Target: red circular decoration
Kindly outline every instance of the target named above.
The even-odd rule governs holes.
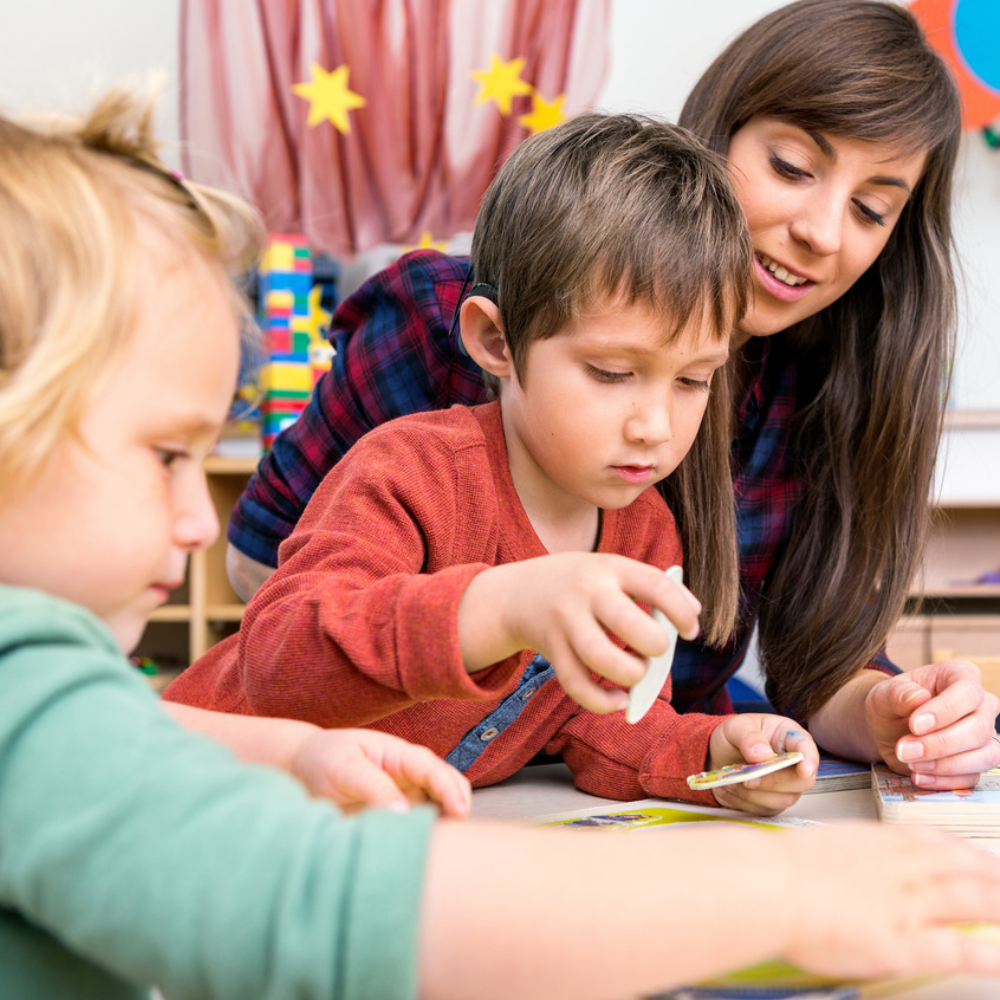
[[[908,8],[919,20],[928,39],[941,55],[950,69],[960,92],[963,105],[963,125],[968,130],[984,128],[1000,117],[1000,95],[984,86],[969,70],[956,45],[954,26],[954,15],[958,0],[912,0]]]

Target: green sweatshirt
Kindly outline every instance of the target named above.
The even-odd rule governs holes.
[[[146,996],[154,984],[170,999],[390,998],[415,996],[418,909],[432,810],[419,809],[403,817],[376,811],[346,819],[328,804],[310,800],[291,778],[268,768],[242,765],[224,748],[182,729],[165,714],[143,678],[129,665],[102,624],[86,611],[37,591],[0,586],[0,994],[7,1000],[114,1000]]]

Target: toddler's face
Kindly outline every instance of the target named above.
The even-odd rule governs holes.
[[[643,491],[674,471],[693,443],[707,405],[712,374],[728,360],[728,343],[719,341],[712,323],[695,320],[667,345],[663,318],[645,304],[609,305],[604,311],[583,319],[553,337],[532,342],[527,351],[523,383],[505,378],[502,389],[504,424],[513,478],[520,497],[543,498],[550,509],[568,511],[581,502],[605,509],[619,509],[631,503]]]
[[[219,434],[231,400],[239,363],[239,334],[222,278],[200,261],[182,261],[160,235],[147,230],[138,322],[122,360],[80,424],[79,441],[65,438],[30,491],[12,503],[0,503],[0,551],[5,552],[0,574],[5,583],[35,587],[89,608],[108,625],[125,652],[139,641],[148,616],[184,578],[189,552],[212,542],[218,533],[218,520],[200,464]]]

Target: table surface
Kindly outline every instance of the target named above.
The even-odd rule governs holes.
[[[478,819],[525,821],[547,815],[609,805],[611,801],[581,792],[574,787],[569,769],[559,763],[524,768],[518,773],[500,784],[476,790],[473,797],[472,816]],[[870,790],[856,790],[804,794],[793,808],[783,815],[822,822],[875,817],[874,803]],[[1000,1000],[1000,978],[952,977],[886,993],[896,1000]],[[1000,853],[1000,839],[976,839],[976,845]]]

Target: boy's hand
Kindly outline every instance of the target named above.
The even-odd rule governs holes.
[[[411,803],[435,803],[445,816],[461,819],[468,815],[471,805],[471,786],[463,774],[426,748],[385,733],[359,729],[319,730],[302,741],[291,762],[291,772],[314,796],[328,798],[349,812],[366,807],[382,807],[404,812]]]
[[[713,793],[719,805],[760,815],[774,815],[792,806],[804,791],[812,787],[818,770],[819,752],[812,738],[791,719],[771,714],[748,713],[730,716],[714,730],[710,740],[708,769],[716,769],[728,765],[743,763],[758,763],[785,751],[800,751],[804,759],[794,766],[742,783],[714,788]]]
[[[459,639],[465,664],[471,674],[526,649],[538,650],[552,665],[566,694],[594,713],[608,713],[627,707],[627,691],[603,688],[590,677],[593,672],[622,687],[631,687],[644,675],[648,657],[662,654],[668,647],[667,632],[634,602],[641,601],[659,608],[687,640],[697,637],[700,604],[689,590],[670,581],[662,570],[629,558],[612,554],[575,552],[545,556],[488,569],[476,576],[467,587],[459,608]],[[610,631],[636,652],[628,652],[611,641]]]

